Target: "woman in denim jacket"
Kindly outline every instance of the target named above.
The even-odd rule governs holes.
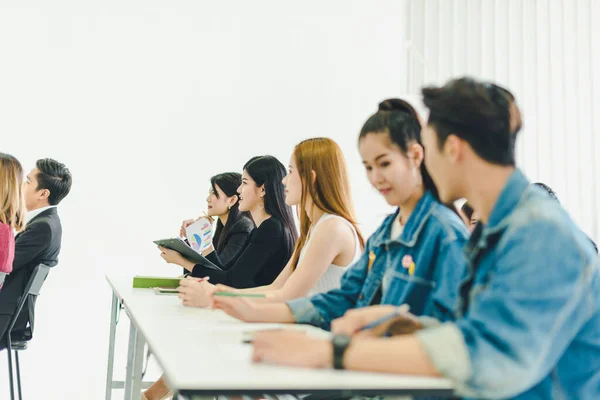
[[[378,111],[367,120],[359,135],[359,149],[370,182],[384,197],[389,204],[400,207],[396,213],[388,217],[368,241],[363,256],[342,277],[340,288],[308,298],[299,298],[286,303],[264,304],[241,298],[213,297],[214,306],[241,320],[256,322],[281,322],[310,324],[329,330],[331,321],[342,316],[350,309],[376,304],[409,305],[413,314],[430,316],[442,320],[452,320],[458,284],[465,269],[465,261],[462,251],[468,235],[465,226],[453,211],[439,202],[436,189],[423,163],[424,151],[421,142],[421,127],[415,110],[406,102],[398,99],[391,99],[380,103]]]

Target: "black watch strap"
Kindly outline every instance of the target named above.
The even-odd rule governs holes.
[[[344,355],[351,341],[351,337],[347,335],[334,335],[332,340],[333,350],[333,364],[334,368],[339,370],[344,369],[343,361]]]

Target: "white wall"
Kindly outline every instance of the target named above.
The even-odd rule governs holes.
[[[354,143],[362,123],[382,98],[416,92],[423,82],[441,82],[454,75],[466,73],[496,79],[512,88],[523,106],[526,124],[519,146],[519,162],[531,177],[549,182],[584,229],[599,239],[598,216],[598,170],[600,98],[600,51],[596,21],[599,5],[593,1],[368,1],[231,1],[225,2],[171,1],[119,1],[87,2],[58,0],[50,3],[37,0],[25,4],[0,1],[0,129],[3,151],[13,153],[30,169],[37,158],[51,156],[68,164],[75,177],[73,191],[60,208],[65,233],[59,267],[50,275],[39,302],[36,337],[22,359],[26,398],[71,399],[103,399],[110,295],[103,276],[107,271],[128,274],[177,274],[179,270],[163,264],[150,240],[175,234],[180,220],[202,211],[210,175],[228,170],[238,170],[249,157],[269,152],[286,163],[294,144],[305,137],[330,136],[340,143],[348,159],[359,216],[366,233],[371,233],[388,209],[367,184]],[[121,323],[115,376],[123,378],[127,323]],[[414,57],[409,65],[405,56],[405,37],[413,38],[413,48],[425,56],[426,70]],[[8,397],[4,354],[0,358],[0,398]]]
[[[355,146],[361,125],[381,99],[401,94],[404,63],[398,48],[404,39],[403,1],[306,1],[300,2],[259,1],[200,2],[196,1],[135,1],[61,2],[0,3],[0,128],[3,150],[17,156],[29,170],[37,158],[51,156],[69,165],[74,177],[73,191],[59,208],[64,230],[63,247],[59,265],[50,275],[38,304],[36,335],[28,351],[22,355],[25,398],[76,399],[102,399],[104,391],[110,292],[103,278],[106,271],[128,274],[179,274],[179,268],[163,264],[151,240],[176,234],[181,220],[204,210],[210,175],[230,170],[238,171],[251,156],[271,153],[287,164],[294,144],[305,137],[330,136],[342,146],[349,164],[354,194],[365,233],[371,233],[388,209],[366,181]],[[116,376],[123,378],[127,323],[120,325]],[[9,396],[4,352],[0,358],[0,399]]]
[[[597,22],[600,17],[600,2],[592,0],[411,0],[407,2],[408,23],[406,27],[410,56],[407,80],[409,93],[418,93],[420,86],[433,83],[440,84],[453,77],[468,75],[491,80],[507,87],[515,94],[524,114],[524,128],[521,132],[517,146],[518,164],[532,180],[545,182],[555,190],[564,206],[584,231],[600,243],[600,121],[600,28]]]

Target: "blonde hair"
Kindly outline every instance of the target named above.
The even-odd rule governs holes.
[[[0,153],[0,222],[8,225],[17,231],[21,231],[24,228],[26,215],[23,188],[23,181],[24,176],[22,167],[19,161],[14,157],[8,154]]]
[[[339,216],[349,221],[355,229],[361,246],[363,249],[365,242],[356,222],[353,204],[351,196],[351,191],[346,164],[342,151],[336,142],[327,138],[314,138],[303,141],[296,146],[293,154],[302,183],[302,190],[301,203],[299,207],[300,231],[300,236],[296,244],[292,261],[292,270],[296,269],[301,251],[307,240],[311,222],[306,211],[307,195],[312,197],[313,206],[326,213]],[[313,170],[317,177],[313,183]]]

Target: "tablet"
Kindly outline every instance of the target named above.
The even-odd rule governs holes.
[[[201,265],[211,269],[221,271],[222,269],[214,264],[208,260],[201,254],[194,250],[185,243],[183,239],[179,238],[174,238],[170,239],[165,239],[152,241],[156,244],[165,248],[176,251],[184,257],[190,261]]]

